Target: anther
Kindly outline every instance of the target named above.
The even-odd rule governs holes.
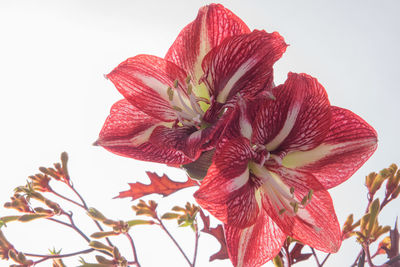
[[[169,101],[172,101],[173,99],[174,92],[171,87],[169,87],[167,88],[167,92],[169,99]]]
[[[191,84],[188,84],[187,89],[188,96],[189,95],[193,94],[192,93],[192,88],[193,88]]]
[[[173,109],[179,112],[182,112],[182,109],[181,108],[177,106],[173,106]]]
[[[308,193],[307,197],[310,202],[311,199],[313,194],[313,190],[311,188],[310,191]]]
[[[185,82],[186,80],[186,84],[189,84],[191,81],[191,76],[189,75],[187,76]]]
[[[175,89],[176,88],[177,88],[179,84],[178,80],[175,80],[173,85]]]

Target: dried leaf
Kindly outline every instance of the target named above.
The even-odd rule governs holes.
[[[164,196],[169,195],[181,189],[193,186],[198,186],[197,182],[188,178],[187,182],[176,182],[170,179],[167,175],[159,176],[155,173],[147,172],[147,174],[150,179],[150,184],[148,185],[139,182],[135,183],[130,183],[130,190],[120,192],[118,196],[114,198],[119,198],[132,197],[132,200],[135,200],[144,196],[155,193]]]
[[[226,242],[222,225],[218,225],[218,226],[214,228],[210,227],[210,219],[208,215],[207,217],[201,209],[200,210],[200,215],[202,219],[204,226],[202,230],[201,231],[209,234],[215,237],[219,242],[221,246],[220,250],[216,253],[210,256],[209,262],[210,261],[212,261],[216,259],[228,259],[229,257]]]

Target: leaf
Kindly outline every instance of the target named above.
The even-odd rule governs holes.
[[[220,260],[229,258],[227,248],[224,232],[222,225],[218,225],[218,226],[214,228],[210,227],[210,219],[208,215],[207,217],[201,209],[200,210],[200,215],[202,219],[204,226],[202,230],[201,231],[209,234],[213,236],[217,239],[221,246],[220,250],[216,253],[212,255],[211,255],[209,260],[210,262],[216,259],[220,259]]]
[[[298,262],[306,260],[311,257],[312,253],[303,253],[301,252],[304,247],[304,244],[300,243],[297,242],[290,252],[290,257],[292,262],[294,263],[298,263]]]
[[[167,175],[159,176],[155,173],[150,172],[146,172],[150,180],[150,184],[148,185],[139,182],[135,183],[130,183],[130,190],[120,192],[118,196],[114,198],[119,198],[132,197],[132,201],[147,195],[155,193],[163,196],[167,196],[181,189],[193,186],[198,186],[197,182],[188,178],[187,182],[176,182],[170,179]]]

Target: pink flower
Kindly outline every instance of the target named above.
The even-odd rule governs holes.
[[[114,104],[97,140],[97,144],[116,154],[137,159],[177,165],[188,163],[197,159],[203,151],[212,150],[231,116],[231,111],[236,101],[238,93],[245,99],[251,99],[261,93],[268,94],[273,84],[272,67],[275,61],[279,59],[286,49],[286,45],[282,37],[277,33],[267,33],[263,31],[250,31],[248,27],[235,15],[221,5],[211,4],[200,9],[197,18],[182,30],[164,58],[148,55],[138,55],[123,62],[107,75],[125,99],[121,100]]]
[[[377,138],[375,130],[358,116],[348,110],[330,105],[326,92],[316,79],[304,74],[290,73],[285,83],[273,89],[274,100],[266,98],[251,102],[239,101],[242,112],[238,115],[226,132],[227,137],[218,147],[211,166],[199,189],[195,194],[197,202],[225,224],[225,232],[230,258],[234,265],[252,267],[259,266],[271,259],[278,253],[286,237],[290,236],[314,248],[327,252],[336,252],[341,244],[341,232],[330,196],[327,190],[338,185],[348,179],[372,154],[376,150]]]

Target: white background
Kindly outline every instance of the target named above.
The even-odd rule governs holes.
[[[53,1],[0,1],[0,203],[8,201],[14,187],[24,184],[27,176],[36,173],[39,166],[48,166],[57,161],[62,150],[70,154],[70,172],[75,185],[90,205],[98,208],[109,217],[117,219],[134,219],[130,199],[112,200],[120,191],[128,189],[127,183],[137,181],[147,182],[146,170],[156,171],[160,174],[165,172],[175,179],[185,179],[184,173],[157,164],[145,163],[117,156],[91,144],[95,141],[112,104],[122,98],[109,80],[105,80],[103,76],[128,57],[143,53],[163,56],[182,28],[196,17],[198,8],[208,3],[204,1]],[[225,1],[221,2],[244,20],[251,29],[264,29],[269,32],[278,31],[290,45],[283,57],[275,66],[275,84],[283,83],[289,71],[304,72],[317,77],[327,90],[332,104],[352,110],[374,126],[379,136],[379,146],[377,152],[350,180],[331,191],[340,223],[352,212],[357,218],[366,207],[366,191],[363,186],[365,174],[385,168],[392,162],[400,163],[399,118],[399,54],[400,5],[398,1],[344,1]],[[87,248],[85,241],[72,231],[51,223],[40,222],[31,224],[11,223],[4,232],[18,250],[34,253],[46,253],[48,248],[63,248],[63,254]],[[132,230],[142,267],[161,266],[188,266],[177,250],[163,233],[155,227],[140,226]],[[228,260],[208,263],[208,257],[219,248],[218,242],[204,234],[200,240],[198,266],[231,266]],[[331,257],[326,266],[349,266],[354,260],[359,248],[354,239],[344,242],[339,253]],[[173,205],[193,201],[191,195],[195,189],[188,189],[168,198],[149,197],[160,201],[160,210],[165,211]],[[189,229],[175,230],[175,223],[169,225],[192,258],[193,235]],[[392,225],[399,214],[399,200],[381,214],[382,223]],[[126,239],[116,239],[124,255],[131,260],[131,253]],[[96,230],[89,220],[76,222],[89,232]],[[15,213],[1,208],[0,216]],[[68,266],[78,266],[77,261],[68,261]],[[300,266],[312,266],[313,262],[309,262]],[[51,266],[49,261],[41,266]]]

